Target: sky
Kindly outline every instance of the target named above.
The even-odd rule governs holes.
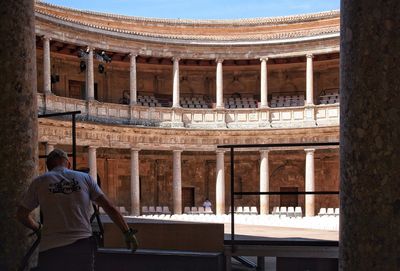
[[[79,9],[134,16],[159,18],[190,19],[231,19],[246,18],[271,17],[318,12],[323,11],[336,10],[340,8],[340,0],[92,0],[88,1],[80,0],[46,0],[46,2],[68,7]]]

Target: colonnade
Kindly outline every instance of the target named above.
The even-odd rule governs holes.
[[[225,198],[225,186],[226,182],[225,175],[225,149],[216,149],[216,198],[211,200],[215,202],[215,214],[220,215],[226,213]],[[173,159],[172,195],[173,195],[172,209],[174,214],[182,214],[182,169],[181,158],[183,150],[177,149],[172,151]],[[131,148],[131,155],[130,169],[131,175],[131,189],[130,193],[131,203],[131,214],[136,216],[140,215],[140,194],[139,171],[139,155],[140,149],[136,148]],[[270,174],[269,169],[269,154],[271,150],[267,149],[260,149],[260,164],[259,187],[259,192],[269,192],[269,178]],[[314,163],[314,158],[315,148],[305,148],[305,191],[314,191],[315,186]],[[97,181],[97,148],[93,146],[88,146],[88,163],[91,177]],[[315,216],[315,200],[314,195],[306,195],[305,200],[305,216]],[[259,198],[260,203],[259,208],[261,216],[269,213],[269,195],[260,195]],[[48,142],[45,150],[46,154],[50,153],[54,148],[55,144]]]
[[[50,51],[50,44],[51,38],[44,36],[43,39],[43,57],[44,93],[49,94],[51,93],[51,74]],[[86,67],[86,99],[89,101],[94,99],[94,70],[93,62],[94,50],[91,46],[87,48]],[[268,108],[268,76],[267,67],[268,57],[261,57],[260,60],[261,71],[260,78],[260,103],[259,107],[264,108]],[[313,54],[306,54],[306,105],[310,106],[314,105],[313,96]],[[223,65],[224,59],[218,58],[216,61],[216,109],[224,109],[223,92]],[[129,54],[130,58],[130,105],[135,105],[137,102],[137,70],[136,59],[138,55],[133,52]],[[173,67],[173,72],[172,76],[173,80],[172,107],[176,109],[180,107],[179,65],[180,59],[179,57],[172,57]]]

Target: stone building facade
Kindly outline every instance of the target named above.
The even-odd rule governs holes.
[[[40,113],[81,110],[77,127],[78,167],[89,167],[93,176],[99,176],[103,188],[115,204],[126,207],[130,213],[138,215],[142,206],[168,206],[176,213],[182,212],[182,206],[200,206],[205,198],[210,198],[217,213],[226,213],[229,207],[230,179],[228,151],[217,151],[217,146],[227,144],[244,144],[322,142],[336,142],[339,137],[339,12],[331,12],[275,18],[232,20],[172,20],[139,18],[82,11],[36,2],[36,40],[37,52],[38,107]],[[270,191],[339,190],[339,152],[337,148],[316,147],[315,149],[294,148],[248,149],[237,150],[235,164],[235,187],[237,191],[259,191],[261,187]],[[270,212],[273,206],[302,206],[307,215],[313,215],[321,207],[338,207],[338,196],[317,196],[309,202],[304,197],[270,196],[266,202],[255,196],[243,196],[235,202],[243,206],[258,206],[262,213]],[[39,120],[39,152],[44,154],[56,146],[71,150],[71,126],[69,120],[52,118]],[[45,166],[41,160],[41,171]]]

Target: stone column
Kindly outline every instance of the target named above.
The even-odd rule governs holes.
[[[181,171],[181,156],[182,150],[173,150],[173,210],[174,214],[182,214],[182,190]]]
[[[340,92],[340,145],[340,206],[339,269],[344,271],[353,270],[400,270],[399,248],[400,240],[400,168],[399,164],[400,150],[400,97],[399,93],[400,79],[400,27],[400,0],[342,0],[341,5]]]
[[[88,162],[90,171],[89,175],[97,182],[97,162],[96,151],[96,147],[90,146],[88,148]]]
[[[94,73],[93,54],[93,48],[89,47],[89,50],[87,58],[86,77],[87,78],[86,85],[86,97],[87,101],[95,100],[94,99]]]
[[[260,103],[260,107],[263,108],[267,108],[268,106],[268,94],[267,75],[267,64],[268,58],[266,57],[264,57],[260,59],[261,63],[261,73],[260,80],[261,78],[260,95],[261,99]]]
[[[216,152],[217,157],[216,158],[216,214],[219,215],[225,214],[226,210],[225,209],[225,184],[224,163],[224,155],[225,151],[223,150],[219,150],[219,148]]]
[[[135,105],[137,102],[137,78],[136,59],[137,55],[133,53],[131,53],[130,56],[130,105]]]
[[[139,170],[139,149],[131,149],[131,214],[135,216],[139,216],[140,214],[140,191]]]
[[[180,59],[176,57],[175,57],[171,60],[173,60],[173,105],[171,105],[175,108],[180,107],[180,98],[179,79],[180,81],[179,74],[179,61]]]
[[[0,70],[0,84],[1,88],[0,103],[0,141],[2,146],[0,150],[0,169],[2,173],[0,179],[0,270],[17,270],[24,255],[34,240],[27,238],[28,232],[15,218],[16,207],[20,204],[22,197],[35,174],[38,160],[37,145],[38,141],[37,134],[38,125],[37,120],[36,71],[36,65],[34,1],[28,0],[1,0],[0,5],[1,14],[0,19],[0,36],[1,44],[0,57],[1,61]]]
[[[50,50],[50,38],[44,35],[43,40],[43,84],[44,88],[43,90],[45,94],[50,94],[51,92],[51,69]]]
[[[217,62],[216,75],[216,108],[221,109],[225,108],[224,107],[223,94],[223,67],[222,62],[223,64],[223,59],[217,59],[216,62]]]
[[[268,158],[269,150],[261,150],[260,152],[261,156],[260,167],[260,192],[269,192],[269,171]],[[269,196],[267,195],[260,195],[260,214],[263,215],[267,215],[269,212]]]
[[[55,144],[48,142],[47,141],[45,148],[45,152],[47,156],[52,150],[53,152],[55,145]]]
[[[314,155],[315,149],[305,149],[306,154],[305,171],[305,191],[310,192],[314,192],[315,190],[314,168]],[[315,214],[315,196],[313,195],[306,195],[305,198],[305,215],[308,216],[314,216]]]
[[[313,55],[311,54],[307,54],[306,57],[306,101],[306,105],[314,105],[313,92]]]

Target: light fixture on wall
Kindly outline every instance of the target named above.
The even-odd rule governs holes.
[[[82,60],[80,63],[80,71],[82,72],[86,70],[86,62]]]
[[[98,67],[98,72],[102,74],[103,72],[104,74],[105,68],[103,64],[99,64]]]

